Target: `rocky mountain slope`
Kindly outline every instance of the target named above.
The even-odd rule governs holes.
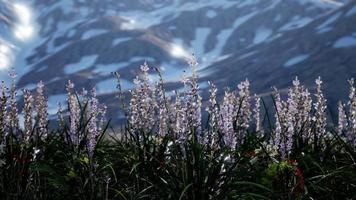
[[[271,85],[284,89],[291,81],[294,76],[298,76],[304,82],[311,86],[314,78],[319,75],[323,77],[330,102],[346,95],[346,79],[356,75],[355,61],[356,55],[355,47],[356,30],[353,25],[356,21],[356,1],[308,0],[181,0],[142,0],[138,1],[124,0],[119,2],[112,0],[70,0],[66,1],[46,0],[33,0],[28,4],[34,12],[38,29],[37,35],[26,48],[26,52],[17,57],[16,68],[24,71],[18,82],[19,87],[28,87],[33,88],[36,82],[43,80],[48,88],[50,106],[65,99],[64,83],[69,79],[74,80],[78,88],[92,86],[96,86],[101,97],[109,106],[117,104],[113,98],[115,90],[115,81],[110,72],[117,71],[123,76],[124,88],[128,89],[133,86],[131,80],[136,76],[139,65],[146,61],[152,66],[159,66],[163,71],[164,78],[168,81],[170,89],[176,89],[181,86],[177,83],[185,70],[189,71],[184,59],[194,53],[199,61],[200,86],[204,89],[207,85],[207,80],[212,80],[221,86],[235,87],[236,83],[246,78],[251,80],[254,92],[262,94],[270,90]],[[114,110],[109,114],[114,118],[119,115]]]

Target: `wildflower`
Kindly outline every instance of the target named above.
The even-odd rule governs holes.
[[[233,93],[226,91],[224,96],[222,105],[220,110],[220,114],[221,116],[219,120],[219,125],[223,135],[225,145],[229,146],[231,148],[235,148],[236,144],[236,137],[234,133],[233,120],[234,120],[235,108],[234,102],[236,97]]]
[[[340,100],[338,103],[338,133],[340,137],[343,133],[343,132],[347,127],[347,117],[344,109],[344,105]]]
[[[140,66],[141,71],[145,73],[147,73],[149,70],[149,66],[148,68],[147,62],[144,62],[144,64]]]
[[[274,98],[276,110],[275,117],[276,121],[275,126],[274,137],[275,138],[271,137],[270,144],[274,146],[275,146],[278,150],[281,144],[281,139],[283,120],[286,119],[282,116],[284,115],[283,109],[283,105],[281,100],[280,95],[277,89],[275,87],[274,89]]]
[[[292,114],[294,112],[289,112],[287,115],[287,120],[288,126],[285,138],[284,140],[285,144],[285,151],[282,151],[282,159],[286,158],[285,157],[285,152],[288,156],[291,152],[293,144],[294,128],[294,122],[295,120]],[[291,110],[295,109],[293,104],[290,104],[289,106],[289,110]]]
[[[349,109],[349,127],[347,133],[347,137],[349,141],[351,144],[356,145],[356,135],[355,137],[356,129],[356,90],[354,84],[354,79],[350,79],[352,80],[349,80],[350,87],[349,102],[348,101]]]
[[[6,87],[4,83],[4,81],[2,81],[1,87],[0,106],[0,144],[3,138],[3,135],[1,134],[5,133],[5,132],[7,125],[7,119],[6,121],[7,113],[7,104]]]
[[[321,78],[319,77],[315,82],[317,86],[316,101],[314,104],[315,114],[313,118],[314,124],[315,122],[315,127],[316,135],[317,139],[321,139],[325,135],[326,131],[326,100],[323,95],[321,88],[322,82]]]
[[[239,108],[236,123],[238,126],[238,130],[237,134],[238,140],[238,144],[242,144],[247,130],[249,127],[250,120],[251,116],[251,111],[250,98],[251,100],[249,89],[249,82],[246,78],[246,80],[242,82],[237,86],[239,90],[238,92],[239,96],[237,100],[239,103],[238,110]]]
[[[176,91],[175,110],[176,115],[175,119],[175,123],[174,128],[175,136],[179,143],[183,142],[186,138],[186,134],[188,130],[188,124],[187,115],[186,117],[187,110],[185,102],[182,101],[179,93],[177,92]]]
[[[152,130],[153,127],[155,122],[155,108],[157,107],[154,94],[155,94],[155,88],[150,86],[149,83],[148,68],[149,70],[147,63],[145,62],[141,67],[141,69],[143,73],[143,78],[140,88],[139,86],[140,96],[140,105],[139,109],[140,113],[143,123],[141,127],[144,130]]]
[[[182,77],[181,78],[181,84],[182,82],[185,88],[187,88],[185,87],[189,84],[187,83],[190,83],[190,79],[187,77],[185,73],[184,73]]]
[[[26,145],[29,141],[31,136],[31,133],[33,126],[32,112],[33,106],[33,98],[31,94],[28,90],[23,90],[24,102],[23,114],[24,116],[24,141]]]
[[[141,66],[141,70],[143,74],[143,78],[141,79],[137,76],[134,80],[135,88],[129,92],[131,93],[129,120],[132,131],[145,131],[149,132],[153,129],[155,122],[155,111],[157,104],[155,97],[155,88],[149,85],[148,67],[146,62]]]
[[[297,183],[293,190],[293,192],[299,194],[303,192],[304,190],[304,185],[305,183],[303,174],[301,169],[297,167],[295,171],[295,172],[294,176],[295,175],[297,179]]]
[[[293,138],[295,130],[295,124],[296,122],[300,122],[297,117],[298,113],[298,108],[297,110],[298,102],[298,98],[300,94],[298,90],[299,84],[299,82],[297,78],[294,82],[293,80],[294,89],[289,89],[288,97],[287,102],[288,110],[286,114],[286,124],[287,122],[286,131],[286,135],[284,135],[284,143],[285,147],[284,151],[280,152],[282,153],[282,159],[284,159],[286,155],[290,155],[293,144]],[[298,129],[298,124],[297,127]]]
[[[296,132],[301,132],[303,140],[308,140],[308,137],[309,139],[311,134],[311,130],[310,126],[311,122],[312,99],[308,90],[309,89],[304,89],[303,85],[301,88],[299,100],[297,105],[297,109],[298,111],[296,116],[297,122]]]
[[[197,62],[194,56],[188,62],[192,69],[192,77],[190,82],[191,86],[189,87],[191,87],[189,91],[187,91],[186,98],[187,113],[188,121],[190,122],[189,126],[191,127],[191,131],[189,132],[193,131],[193,132],[189,134],[196,134],[194,135],[190,135],[194,138],[197,138],[200,143],[202,142],[203,138],[201,126],[201,108],[202,102],[201,104],[202,99],[200,95],[198,94],[199,88],[197,81],[197,78],[195,70],[197,65]]]
[[[208,138],[206,138],[205,143],[211,145],[211,146],[216,145],[219,139],[218,136],[218,125],[219,113],[219,109],[218,104],[216,99],[217,91],[216,85],[209,81],[208,84],[210,85],[209,94],[209,104],[206,110],[208,112],[209,116],[209,126],[211,134],[208,135]]]
[[[256,127],[255,130],[258,135],[260,138],[264,137],[263,129],[262,127],[260,115],[260,104],[261,98],[259,97],[255,94],[255,100],[254,115]]]
[[[97,118],[99,113],[98,106],[98,101],[96,96],[96,92],[95,88],[93,88],[91,93],[91,97],[89,103],[89,113],[88,132],[88,152],[90,157],[94,156],[93,155],[97,140],[97,136],[99,135],[97,124],[98,123],[98,119]]]
[[[15,131],[15,134],[17,134],[17,131],[19,127],[19,122],[17,104],[16,97],[17,95],[15,83],[16,75],[17,74],[13,71],[11,71],[9,75],[10,75],[12,82],[11,81],[10,96],[9,102],[10,106],[10,110],[8,114],[8,124],[12,131]]]
[[[98,113],[99,117],[100,115],[99,120],[98,131],[100,134],[103,130],[105,124],[106,118],[107,106],[104,105],[100,107]]]
[[[194,127],[196,128],[197,138],[198,136],[198,142],[202,144],[205,139],[205,136],[203,135],[201,119],[202,117],[202,97],[198,94],[196,98],[195,111],[195,117],[194,121],[195,121]]]
[[[136,89],[130,91],[131,95],[130,104],[129,102],[130,110],[130,116],[129,121],[130,125],[133,130],[137,130],[139,127],[140,120],[139,117],[139,98],[138,93]],[[136,79],[134,81],[135,84],[137,84]]]
[[[66,89],[68,93],[67,96],[67,100],[69,108],[70,123],[69,132],[71,143],[75,145],[79,145],[79,141],[80,141],[79,135],[77,135],[77,133],[80,121],[80,108],[79,103],[74,93],[74,84],[69,80],[66,86]]]
[[[159,111],[158,116],[159,114],[159,126],[158,135],[162,137],[164,137],[168,130],[168,119],[169,119],[167,106],[168,106],[165,95],[165,92],[163,87],[163,83],[161,83],[158,85],[158,89],[159,105]]]
[[[36,107],[38,123],[38,127],[39,135],[44,138],[47,138],[47,126],[48,120],[47,105],[47,101],[44,95],[44,85],[42,81],[40,81],[37,85],[37,90]]]

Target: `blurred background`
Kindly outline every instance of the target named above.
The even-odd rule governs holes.
[[[8,72],[13,66],[18,74],[17,81],[18,88],[35,89],[37,81],[44,81],[49,102],[50,114],[55,114],[57,102],[65,102],[66,97],[65,84],[70,79],[76,84],[76,89],[96,87],[101,101],[109,106],[109,117],[115,121],[124,118],[118,109],[119,104],[116,98],[116,81],[111,72],[117,71],[121,74],[123,87],[126,91],[133,87],[132,79],[139,73],[139,66],[145,61],[152,67],[160,67],[169,92],[183,87],[180,81],[185,71],[188,76],[192,74],[185,60],[193,54],[197,57],[199,63],[198,68],[199,85],[206,100],[209,79],[223,89],[227,87],[234,90],[238,82],[247,78],[251,83],[252,92],[268,98],[272,85],[284,92],[296,76],[313,91],[315,79],[320,75],[323,80],[328,104],[335,108],[338,100],[347,98],[348,88],[347,78],[356,77],[356,0],[22,0],[0,0],[0,79],[8,80]],[[155,71],[151,70],[153,80],[157,78]]]

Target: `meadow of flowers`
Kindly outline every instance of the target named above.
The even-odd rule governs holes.
[[[193,74],[182,79],[182,89],[169,96],[165,91],[164,82],[158,69],[149,68],[146,63],[141,66],[141,71],[134,81],[135,87],[128,92],[130,97],[126,99],[120,83],[120,75],[115,73],[118,79],[117,88],[117,100],[125,114],[127,122],[120,130],[106,118],[106,106],[99,103],[95,89],[75,91],[75,84],[70,81],[66,84],[67,96],[67,105],[58,104],[57,123],[49,125],[46,90],[42,82],[38,83],[36,91],[22,90],[21,108],[15,84],[15,74],[11,72],[12,84],[8,87],[3,83],[0,90],[0,199],[181,199],[193,200],[198,199],[356,199],[356,93],[354,79],[349,80],[350,88],[348,101],[338,103],[338,121],[333,123],[327,112],[327,101],[324,97],[322,79],[318,78],[315,82],[316,90],[313,95],[296,77],[284,98],[275,87],[270,98],[272,105],[268,109],[263,98],[250,92],[250,84],[248,80],[243,81],[234,88],[225,90],[220,101],[217,89],[213,82],[209,82],[209,96],[206,100],[202,98],[195,72],[197,61],[193,59],[189,61]],[[149,72],[157,73],[160,78],[157,82],[150,80]]]

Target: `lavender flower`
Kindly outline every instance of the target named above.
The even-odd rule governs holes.
[[[255,94],[255,99],[254,116],[256,126],[255,130],[259,137],[262,138],[264,137],[264,131],[262,127],[260,115],[260,106],[261,98],[259,97]]]
[[[2,136],[1,134],[5,133],[7,125],[7,118],[6,120],[7,112],[7,100],[6,91],[7,89],[4,83],[5,82],[2,82],[1,87],[0,106],[0,144],[3,138],[3,134]]]
[[[31,94],[28,90],[23,90],[24,102],[23,114],[24,116],[24,143],[27,145],[30,139],[33,126],[33,120],[32,116],[33,102],[34,100]]]
[[[10,97],[9,102],[10,106],[10,110],[8,114],[8,124],[10,128],[14,131],[16,135],[19,127],[19,122],[17,104],[16,97],[17,95],[15,81],[16,77],[16,73],[13,71],[11,71],[10,74],[9,74],[12,80],[11,84],[10,93]]]
[[[106,119],[107,106],[104,105],[100,107],[98,112],[99,118],[98,132],[100,133],[102,132],[105,125]]]
[[[202,115],[202,97],[198,94],[196,97],[196,104],[192,106],[195,107],[195,115],[194,123],[195,121],[194,127],[195,127],[198,140],[199,143],[201,144],[206,140],[204,134],[203,136],[202,125],[202,121],[201,123]]]
[[[234,103],[236,98],[234,94],[230,92],[225,91],[225,95],[224,96],[222,105],[220,110],[220,114],[221,116],[219,120],[219,125],[222,132],[225,145],[229,146],[231,148],[235,148],[236,144],[236,136],[234,132],[234,126],[233,126],[235,111],[236,111]]]
[[[215,85],[211,82],[209,80],[208,84],[210,85],[209,94],[209,103],[207,108],[206,109],[209,115],[209,123],[210,133],[204,142],[205,143],[210,145],[211,146],[216,145],[219,139],[218,133],[219,129],[218,125],[219,113],[219,109],[218,104],[216,99],[217,93],[217,89]]]
[[[298,111],[299,109],[299,114],[298,118],[300,119],[300,123],[297,124],[299,125],[298,129],[303,133],[303,139],[306,140],[311,136],[311,127],[310,129],[311,118],[310,114],[312,109],[312,100],[309,93],[308,89],[305,89],[301,94],[301,98],[299,102],[299,106]],[[300,130],[303,127],[304,130]]]
[[[158,99],[159,97],[158,103],[159,111],[158,116],[159,114],[159,121],[158,134],[160,137],[164,137],[168,131],[168,127],[169,119],[168,110],[167,108],[168,104],[166,100],[165,93],[163,86],[163,85],[162,81],[158,86],[158,91],[157,89],[158,95]]]
[[[314,104],[315,114],[313,118],[313,120],[315,124],[315,129],[317,138],[320,139],[325,136],[326,132],[326,100],[323,95],[321,87],[322,85],[322,81],[320,77],[315,81],[317,88],[317,92],[315,96],[316,96],[316,101]]]
[[[181,95],[177,92],[176,91],[175,110],[176,115],[175,119],[175,123],[174,127],[175,137],[179,143],[183,142],[186,138],[186,136],[188,129],[188,122],[186,114],[187,113],[187,109],[184,101],[183,103],[180,96]]]
[[[283,115],[284,115],[283,108],[283,104],[281,100],[280,95],[277,89],[275,87],[274,90],[274,97],[276,109],[275,117],[276,121],[274,135],[274,137],[271,137],[270,144],[278,149],[280,148],[281,143],[282,127],[284,118],[285,119]]]
[[[135,88],[130,91],[131,95],[130,107],[130,111],[129,115],[130,119],[129,121],[132,129],[132,131],[145,131],[149,132],[153,129],[155,122],[155,111],[157,104],[155,97],[155,88],[149,85],[149,79],[148,72],[149,68],[146,62],[140,67],[143,74],[142,81],[138,76],[134,80]]]
[[[347,137],[350,143],[356,146],[356,135],[355,137],[356,129],[356,90],[354,84],[355,84],[354,79],[350,79],[352,80],[349,80],[350,87],[349,102],[348,101],[349,109],[349,127],[347,133]]]
[[[79,126],[80,120],[80,108],[79,103],[73,90],[74,90],[74,84],[69,80],[66,86],[66,89],[68,93],[67,96],[67,100],[69,108],[70,122],[70,126],[69,131],[71,143],[75,145],[79,145],[79,143],[80,139],[78,134],[77,134]]]
[[[40,81],[37,85],[37,90],[36,107],[38,123],[38,129],[39,133],[38,134],[44,138],[47,138],[48,131],[47,130],[48,117],[47,108],[47,101],[45,96],[44,95],[44,85],[42,81]]]
[[[343,103],[340,100],[338,103],[338,128],[337,133],[338,131],[339,136],[342,136],[343,132],[348,126],[347,118],[344,107],[345,107]]]
[[[201,111],[202,99],[200,95],[198,94],[199,88],[197,81],[197,78],[195,70],[197,65],[197,62],[194,56],[188,61],[192,69],[192,77],[190,82],[190,90],[186,90],[187,94],[186,92],[185,100],[187,111],[187,116],[188,122],[191,122],[187,125],[190,127],[189,135],[194,138],[197,138],[199,143],[202,143],[203,139],[204,138],[202,134],[201,123]],[[185,90],[187,87],[186,82],[185,84],[184,82]],[[191,134],[196,134],[194,135]]]
[[[60,127],[64,128],[65,124],[64,116],[63,115],[64,111],[61,103],[58,102],[57,105],[58,108],[57,113],[57,120]]]
[[[98,100],[96,96],[96,92],[95,88],[93,88],[91,94],[92,95],[89,102],[89,116],[88,129],[88,152],[90,157],[94,156],[93,155],[97,140],[97,136],[99,135],[97,124],[98,123],[98,119],[97,119],[99,114],[98,105]]]
[[[237,86],[239,91],[239,96],[236,102],[240,102],[237,108],[238,110],[239,108],[236,122],[238,126],[238,131],[237,133],[238,141],[237,141],[239,145],[243,143],[244,138],[246,134],[247,129],[249,128],[249,124],[251,119],[251,109],[250,98],[251,100],[249,89],[249,82],[246,78],[246,80],[242,82]]]
[[[296,109],[294,104],[292,103],[290,103],[288,107],[287,120],[287,130],[284,141],[285,143],[285,150],[284,152],[282,148],[282,159],[284,159],[286,155],[285,154],[289,155],[291,152],[293,144],[293,139],[295,128],[294,130],[294,125],[295,119],[293,115],[294,114]]]
[[[286,133],[283,138],[282,144],[283,145],[281,146],[286,148],[281,148],[281,153],[282,159],[285,159],[287,154],[288,156],[291,152],[291,151],[293,144],[293,138],[295,130],[301,127],[301,122],[298,107],[300,104],[301,91],[302,91],[299,80],[296,78],[293,82],[293,88],[290,88],[288,94],[287,104],[288,110],[286,114]],[[295,128],[295,124],[297,124],[296,126]]]
[[[135,89],[131,90],[130,93],[131,93],[131,97],[129,105],[130,108],[129,113],[129,122],[131,127],[133,131],[139,129],[140,125],[138,125],[142,122],[140,122],[139,111],[139,99],[140,101],[139,94],[137,88],[138,86],[139,88],[139,81],[137,77],[135,80],[134,78]]]

